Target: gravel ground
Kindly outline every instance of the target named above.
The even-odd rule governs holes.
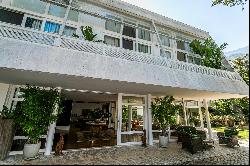
[[[43,156],[43,154],[39,154],[39,158],[35,160],[27,161],[23,160],[22,155],[9,156],[5,161],[0,161],[0,165],[59,165],[57,164],[64,165],[181,165],[179,164],[188,165],[249,165],[249,146],[249,142],[245,142],[248,146],[244,146],[232,148],[229,148],[225,146],[215,144],[215,148],[203,152],[199,152],[193,155],[185,150],[181,149],[181,144],[174,143],[170,143],[167,148],[159,148],[157,144],[146,148],[139,146],[135,146],[109,147],[86,149],[82,149],[78,151],[65,152],[63,156]]]

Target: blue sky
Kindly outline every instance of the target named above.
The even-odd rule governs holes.
[[[201,29],[207,31],[215,40],[219,44],[225,42],[229,44],[225,50],[225,52],[237,49],[249,45],[249,1],[245,6],[245,8],[242,12],[241,6],[231,7],[227,7],[222,5],[211,7],[212,0],[122,0],[130,3],[149,10],[163,15]]]

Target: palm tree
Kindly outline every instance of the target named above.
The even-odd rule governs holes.
[[[104,42],[101,40],[95,40],[95,39],[97,35],[98,34],[94,34],[93,31],[92,27],[88,26],[81,26],[80,28],[83,36],[85,40],[89,41],[98,42]],[[79,38],[79,36],[75,34],[73,34],[73,37]]]

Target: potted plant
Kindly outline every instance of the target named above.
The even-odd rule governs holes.
[[[168,135],[167,128],[168,130],[170,129],[170,125],[172,125],[176,123],[176,116],[181,109],[181,105],[175,104],[174,105],[175,98],[174,100],[173,96],[167,96],[163,98],[156,98],[154,102],[152,102],[152,113],[154,121],[155,122],[157,123],[161,130],[162,131],[159,137],[159,146],[162,147],[166,147],[168,143],[170,135]]]
[[[0,113],[0,160],[4,160],[7,156],[9,151],[10,151],[12,144],[13,138],[15,134],[15,120],[14,122],[15,116],[14,111],[9,109],[5,106],[3,106],[3,110]]]
[[[47,130],[49,125],[57,120],[58,115],[54,112],[58,107],[58,113],[61,113],[62,109],[60,107],[61,98],[59,93],[56,89],[52,89],[46,90],[45,88],[33,87],[28,85],[24,88],[21,88],[23,95],[24,100],[23,101],[16,110],[17,116],[16,121],[24,133],[24,135],[28,137],[27,141],[24,146],[23,155],[24,153],[24,158],[29,159],[33,158],[36,156],[40,149],[41,144],[40,140],[41,136],[45,134]]]
[[[80,27],[82,35],[84,39],[84,40],[88,41],[97,42],[104,42],[101,40],[96,40],[97,34],[94,34],[92,27],[88,26],[82,26]],[[76,38],[80,38],[80,36],[79,36],[74,33],[72,36]]]

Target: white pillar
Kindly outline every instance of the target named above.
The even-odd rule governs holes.
[[[131,131],[132,125],[131,126],[132,114],[132,106],[128,106],[128,131]]]
[[[202,102],[198,101],[199,111],[200,120],[201,126],[200,126],[202,130],[204,130],[204,126],[203,115],[201,108],[201,103]]]
[[[147,97],[147,105],[148,121],[148,132],[147,130],[148,143],[149,145],[153,145],[153,140],[152,125],[152,115],[151,102],[151,98],[152,98],[151,94],[148,94]]]
[[[118,119],[117,117],[118,121],[116,122],[118,122],[117,135],[117,145],[121,145],[121,135],[122,121],[122,94],[120,93],[118,93],[118,101],[117,105],[118,111]]]
[[[179,124],[180,124],[180,115],[178,114],[176,118],[176,123]]]
[[[212,133],[210,119],[210,115],[208,109],[208,104],[206,99],[203,100],[205,109],[206,119],[207,124],[208,134],[209,140],[213,139],[212,138]]]
[[[183,110],[184,116],[185,126],[187,126],[187,116],[186,112],[185,103],[184,99],[182,99],[183,103]]]
[[[53,123],[49,125],[46,142],[45,153],[43,154],[47,156],[51,154],[53,143],[54,137],[56,126],[56,122],[53,122]],[[57,114],[58,112],[58,107],[59,109],[58,105],[56,105],[54,110],[53,114]],[[59,88],[58,90],[59,94],[61,92],[61,88]]]

